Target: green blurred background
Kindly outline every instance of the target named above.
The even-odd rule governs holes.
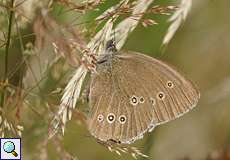
[[[162,40],[169,24],[166,22],[168,17],[156,15],[152,16],[148,15],[161,24],[145,28],[139,25],[129,37],[123,49],[137,51],[159,58],[175,66],[189,77],[199,87],[201,94],[201,98],[197,107],[186,115],[176,120],[158,127],[151,133],[147,133],[143,138],[132,145],[137,147],[149,155],[151,160],[174,160],[186,158],[197,160],[206,159],[206,157],[215,151],[222,150],[230,148],[230,22],[229,18],[230,14],[230,0],[193,0],[193,6],[186,21],[178,31],[163,53],[161,45]],[[46,113],[52,110],[47,109],[47,102],[54,101],[58,103],[60,99],[61,95],[56,96],[54,95],[50,96],[50,92],[56,88],[63,88],[69,76],[65,77],[65,72],[71,72],[72,68],[66,65],[65,61],[60,60],[50,71],[45,79],[40,86],[40,91],[35,90],[30,91],[37,96],[29,96],[30,104],[23,107],[21,113],[21,122],[25,128],[22,136],[23,142],[23,155],[25,160],[48,159],[52,160],[61,159],[56,152],[56,144],[51,141],[46,145],[47,132],[50,115]],[[81,160],[103,160],[110,159],[118,160],[134,159],[129,155],[124,155],[120,156],[114,153],[109,152],[106,148],[100,145],[90,136],[85,126],[76,121],[72,120],[67,125],[66,132],[60,144],[67,152]],[[13,38],[10,48],[9,69],[14,68],[16,63],[22,58],[21,46],[17,38]],[[72,13],[57,15],[60,8],[58,4],[51,13],[60,21],[71,21]],[[33,20],[22,25],[21,30],[22,34],[29,34],[33,32]],[[0,75],[3,75],[4,63],[4,48],[0,48]],[[156,0],[154,4],[175,4],[168,0]],[[103,10],[118,1],[108,1],[100,7]],[[23,45],[29,42],[34,43],[34,37],[25,37],[23,40]],[[11,80],[12,83],[17,84],[19,75],[14,76]],[[83,18],[84,19],[95,17],[97,13],[91,13]],[[30,9],[32,17],[36,17],[36,10]],[[48,157],[42,157],[46,148],[48,149]],[[40,61],[45,61],[47,57],[41,56]],[[50,50],[46,50],[45,54],[49,54]],[[34,111],[35,109],[39,114]]]

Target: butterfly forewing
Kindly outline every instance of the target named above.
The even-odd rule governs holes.
[[[139,138],[148,130],[152,130],[155,126],[174,119],[182,115],[191,109],[197,104],[199,97],[199,93],[192,83],[171,67],[160,61],[145,55],[136,53],[131,53],[127,54],[115,54],[110,63],[103,64],[98,66],[97,73],[93,73],[92,75],[89,100],[91,108],[90,115],[88,119],[89,132],[97,138],[103,141],[107,141],[111,140],[123,143],[130,143]],[[102,120],[99,118],[103,116]]]

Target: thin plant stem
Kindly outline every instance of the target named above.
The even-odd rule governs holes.
[[[154,132],[148,135],[147,134],[147,138],[144,144],[144,147],[142,152],[146,155],[150,155],[151,150],[154,145],[154,138],[157,131],[157,129],[155,129]],[[148,157],[149,158],[142,157],[141,156],[140,160],[147,160],[150,158]]]
[[[24,50],[22,37],[17,21],[15,17],[15,22],[17,33],[19,37],[21,51],[22,58],[23,56]],[[23,66],[20,70],[19,68],[20,77],[18,86],[20,87],[18,88],[22,88],[23,74],[24,67],[23,69]],[[22,1],[24,2],[27,0]],[[23,61],[23,57],[22,60],[20,61]]]
[[[8,31],[7,36],[7,40],[5,48],[5,57],[4,59],[5,63],[5,67],[3,81],[4,83],[7,82],[8,66],[8,58],[10,43],[11,39],[12,23],[12,22],[14,11],[12,8],[14,7],[14,0],[11,0],[10,7],[11,8],[9,18]],[[3,89],[1,97],[1,107],[3,107],[4,106],[5,92],[6,87],[3,87]]]
[[[14,11],[12,9],[10,12],[9,19],[8,32],[6,45],[5,50],[5,67],[4,76],[4,80],[8,79],[7,78],[8,68],[8,57],[10,44],[11,38],[12,22],[13,15]],[[11,6],[9,7],[13,8],[14,2],[14,0],[11,0]]]

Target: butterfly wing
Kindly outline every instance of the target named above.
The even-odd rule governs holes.
[[[155,126],[172,120],[182,115],[190,110],[197,104],[199,97],[199,92],[193,84],[173,68],[162,62],[151,57],[136,53],[116,54],[110,63],[102,66],[98,73],[92,75],[92,80],[90,94],[90,100],[91,112],[88,121],[89,132],[97,138],[103,141],[111,140],[123,143],[130,143],[143,136],[146,131],[151,131]]]

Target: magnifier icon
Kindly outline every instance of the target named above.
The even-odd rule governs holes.
[[[10,153],[15,157],[19,156],[18,155],[15,150],[15,146],[13,142],[12,141],[8,141],[4,143],[3,146],[3,150],[8,153]]]

